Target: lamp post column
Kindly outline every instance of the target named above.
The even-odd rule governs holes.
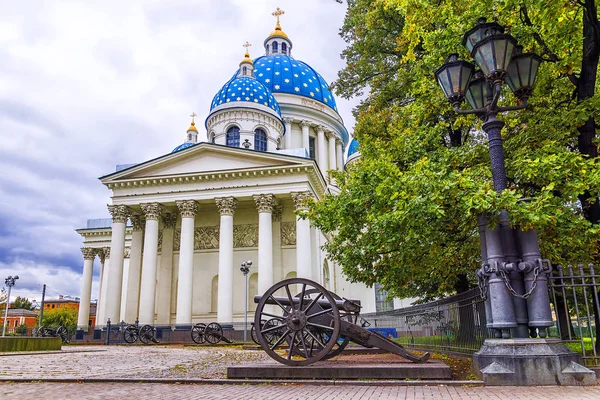
[[[84,260],[83,271],[81,284],[80,301],[79,307],[77,329],[83,329],[87,330],[88,326],[91,297],[91,292],[93,269],[93,264],[96,253],[96,249],[83,247],[85,248],[81,248]]]
[[[233,283],[233,216],[238,203],[234,197],[228,197],[215,199],[220,215],[219,259],[218,268],[218,287],[217,310],[217,322],[230,325],[233,321],[233,292],[234,288]]]

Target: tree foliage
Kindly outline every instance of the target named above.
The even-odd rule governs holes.
[[[543,256],[555,263],[589,262],[598,259],[600,231],[598,224],[598,196],[600,192],[600,176],[597,154],[600,88],[596,78],[600,48],[600,27],[594,0],[501,0],[493,2],[406,0],[350,0],[341,34],[348,44],[343,54],[347,64],[334,85],[339,96],[348,98],[366,93],[354,111],[357,119],[354,135],[360,143],[361,159],[345,173],[333,172],[340,188],[340,195],[328,195],[312,206],[308,216],[323,232],[333,235],[326,247],[331,257],[340,263],[349,279],[372,284],[379,281],[393,296],[416,296],[430,298],[462,290],[474,281],[474,273],[480,264],[477,216],[485,212],[495,216],[502,208],[509,211],[512,225],[538,229]],[[528,50],[540,54],[545,60],[538,73],[535,91],[526,110],[499,115],[506,124],[503,134],[509,189],[496,194],[492,187],[487,142],[479,120],[472,116],[458,116],[451,108],[432,75],[450,53],[458,52],[463,59],[471,60],[461,42],[462,36],[482,16],[498,21]],[[506,86],[500,105],[514,105],[516,101]],[[526,196],[531,202],[519,201]]]
[[[35,307],[33,306],[32,302],[28,299],[23,297],[17,296],[14,301],[12,305],[12,308],[17,309],[34,310]]]
[[[66,327],[77,326],[78,310],[73,308],[67,307],[59,307],[49,311],[45,311],[43,317],[43,321],[42,325],[47,326],[59,326],[61,325]]]

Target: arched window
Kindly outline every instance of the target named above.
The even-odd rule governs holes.
[[[192,138],[192,134],[188,134],[188,140],[190,140],[191,142]]]
[[[239,147],[240,145],[240,131],[239,127],[235,126],[231,126],[228,130],[226,134],[226,145],[232,147]]]
[[[287,54],[287,44],[284,42],[282,42],[281,47],[281,53],[285,55]]]
[[[246,76],[248,75],[247,71],[247,67],[245,65],[243,68],[243,75]]]
[[[278,53],[278,43],[273,41],[272,46],[273,53]]]
[[[266,151],[267,149],[267,136],[264,130],[260,129],[256,129],[255,131],[254,138],[254,149],[260,151]]]
[[[266,47],[266,55],[269,55],[269,51],[270,47],[268,44]]]

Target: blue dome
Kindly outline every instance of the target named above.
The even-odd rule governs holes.
[[[349,145],[347,153],[347,157],[349,157],[359,151],[359,144],[357,140],[353,138]]]
[[[334,96],[331,92],[327,83],[314,69],[305,63],[289,56],[278,54],[263,56],[254,60],[254,74],[257,80],[261,81],[272,93],[285,93],[303,96],[321,102],[325,104],[337,112],[337,108]]]
[[[242,77],[236,78],[237,72],[219,91],[214,97],[211,106],[211,110],[220,105],[235,102],[244,102],[260,104],[268,107],[275,111],[281,117],[279,105],[270,90],[262,83],[258,80],[250,77]]]
[[[186,142],[176,147],[171,153],[175,153],[176,152],[187,148],[193,146],[197,144],[197,143],[190,142]]]

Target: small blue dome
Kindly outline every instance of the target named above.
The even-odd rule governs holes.
[[[347,157],[349,157],[359,151],[359,144],[357,140],[353,138],[349,145],[347,153]]]
[[[176,147],[171,153],[175,153],[176,152],[187,148],[193,146],[197,144],[197,143],[190,142],[186,142]]]
[[[269,107],[281,116],[279,105],[270,90],[262,83],[258,80],[250,77],[242,77],[236,78],[237,72],[219,91],[214,97],[211,106],[211,110],[220,105],[235,102],[246,102],[258,104]]]
[[[254,74],[257,80],[261,81],[272,93],[285,93],[303,96],[320,102],[325,104],[337,112],[337,108],[335,99],[323,77],[307,64],[303,62],[286,55],[278,54],[259,57],[254,60]]]

